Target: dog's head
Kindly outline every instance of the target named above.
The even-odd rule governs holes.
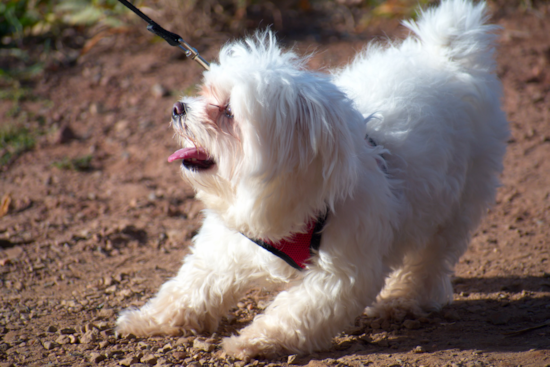
[[[170,156],[169,161],[182,160],[182,173],[198,191],[198,196],[208,208],[217,212],[228,225],[251,236],[276,239],[300,229],[308,219],[331,207],[336,199],[350,195],[356,181],[357,157],[356,151],[364,136],[364,124],[361,116],[342,92],[332,84],[329,76],[304,70],[306,61],[292,52],[282,52],[271,32],[263,32],[242,41],[228,44],[220,52],[219,64],[212,64],[210,71],[204,72],[204,81],[198,97],[185,97],[173,106],[172,123],[183,148]]]

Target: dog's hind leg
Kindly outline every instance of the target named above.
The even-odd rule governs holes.
[[[383,290],[377,298],[375,304],[366,310],[366,315],[387,318],[403,319],[407,314],[422,315],[427,312],[438,310],[444,305],[453,301],[453,290],[450,279],[453,272],[454,266],[465,250],[469,241],[469,234],[461,226],[451,225],[439,229],[425,247],[418,251],[409,253],[405,256],[402,266],[390,275]]]
[[[470,168],[470,175],[462,195],[461,200],[445,223],[439,226],[435,232],[424,246],[409,252],[405,255],[401,266],[393,272],[386,281],[386,285],[373,306],[367,308],[366,312],[368,316],[389,317],[401,319],[408,313],[416,315],[421,315],[428,311],[436,311],[453,300],[453,291],[450,278],[454,271],[454,267],[467,248],[473,232],[492,203],[498,183],[496,177],[491,177],[486,172],[491,172],[483,159],[478,159],[477,164]]]

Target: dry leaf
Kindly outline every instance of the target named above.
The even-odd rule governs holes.
[[[11,202],[11,198],[9,194],[5,194],[2,199],[1,203],[0,204],[0,217],[2,217],[8,213],[9,207]]]

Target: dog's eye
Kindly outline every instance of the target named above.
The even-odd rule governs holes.
[[[225,107],[224,112],[225,116],[229,118],[233,118],[234,116],[231,109],[230,105],[229,104]]]

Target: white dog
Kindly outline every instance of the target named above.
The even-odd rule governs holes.
[[[496,26],[486,25],[486,6],[465,0],[444,0],[438,8],[424,11],[418,20],[403,23],[413,32],[405,41],[384,46],[371,45],[348,66],[329,75],[305,70],[307,60],[279,47],[270,31],[224,46],[218,60],[205,75],[200,97],[184,98],[174,105],[173,124],[183,148],[170,156],[169,161],[181,160],[183,176],[192,183],[206,207],[203,225],[177,276],[164,284],[157,295],[139,310],[125,310],[118,319],[118,332],[144,336],[156,334],[179,334],[182,330],[213,331],[232,306],[253,286],[273,288],[286,282],[287,288],[238,335],[223,340],[224,351],[240,359],[289,353],[307,353],[329,347],[332,338],[366,310],[371,315],[392,316],[396,311],[418,313],[439,308],[454,299],[450,278],[455,264],[467,248],[470,236],[493,201],[509,133],[506,118],[500,107],[501,86],[495,75],[494,44]]]

